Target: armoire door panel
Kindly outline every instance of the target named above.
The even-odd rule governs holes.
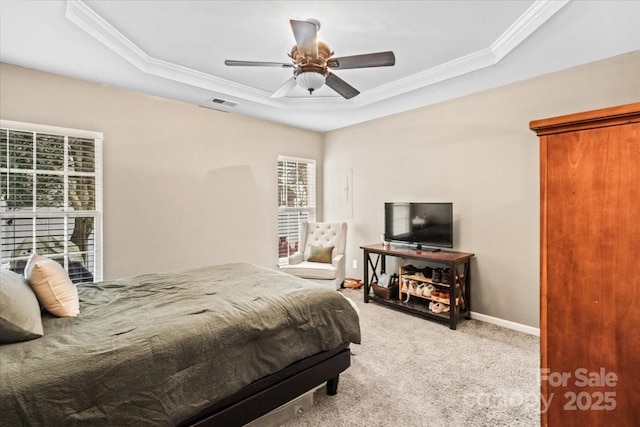
[[[570,397],[583,391],[588,391],[592,400],[595,392],[616,392],[640,387],[640,360],[638,355],[628,355],[626,349],[639,335],[640,312],[638,260],[640,249],[640,140],[635,133],[619,127],[597,129],[549,136],[547,142],[547,256],[550,261],[547,267],[547,322],[554,332],[547,337],[548,365],[552,371],[572,374],[574,379],[553,389],[564,408],[550,413],[561,424],[568,401],[564,396],[568,391]],[[589,373],[600,373],[602,368],[607,372],[615,373],[619,381],[615,390],[609,387],[582,387],[582,381],[576,380],[576,369],[582,369]],[[604,411],[579,411],[575,414],[586,421],[606,420],[610,414]]]
[[[611,425],[612,420],[635,420],[640,425],[640,271],[640,144],[640,123],[620,125],[547,135],[544,154],[544,200],[546,236],[542,240],[545,247],[541,252],[546,270],[546,325],[541,325],[546,331],[546,361],[549,372],[563,374],[567,380],[547,385],[546,393],[554,396],[548,414],[549,425]],[[607,384],[585,378],[604,374],[615,374],[617,381],[614,387],[611,375]],[[605,392],[609,398],[596,405]]]

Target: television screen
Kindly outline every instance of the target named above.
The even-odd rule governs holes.
[[[389,241],[417,244],[419,248],[423,245],[428,246],[453,248],[453,226],[452,203],[385,203],[385,239]]]

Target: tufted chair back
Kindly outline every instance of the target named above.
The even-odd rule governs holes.
[[[302,221],[300,231],[300,250],[303,251],[305,261],[310,257],[311,246],[319,246],[323,247],[334,246],[332,257],[333,259],[338,255],[345,255],[346,245],[347,223],[322,223]]]

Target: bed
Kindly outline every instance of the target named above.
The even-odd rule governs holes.
[[[229,264],[167,274],[151,274],[78,286],[81,316],[60,318],[43,313],[44,336],[30,341],[0,345],[0,425],[243,425],[327,381],[327,393],[336,394],[339,374],[350,365],[349,343],[360,343],[358,315],[352,302],[334,290],[272,270],[247,264]]]

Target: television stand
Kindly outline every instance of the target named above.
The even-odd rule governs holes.
[[[437,251],[414,249],[403,247],[396,247],[380,244],[361,246],[364,252],[364,302],[373,301],[391,308],[448,324],[451,329],[456,329],[458,321],[461,317],[470,318],[471,297],[470,260],[475,254],[450,251]],[[408,282],[414,282],[423,288],[430,285],[439,291],[446,292],[449,296],[448,300],[429,295],[427,296],[403,292],[402,287],[396,297],[388,299],[380,296],[370,295],[372,284],[379,282],[379,275],[386,272],[386,256],[399,258],[404,260],[411,259],[426,262],[449,270],[448,280],[435,281],[430,277],[411,274],[400,267],[398,274],[400,287],[404,278]],[[438,303],[449,307],[448,312],[438,313],[429,308],[431,303]],[[408,302],[403,301],[408,295]]]

